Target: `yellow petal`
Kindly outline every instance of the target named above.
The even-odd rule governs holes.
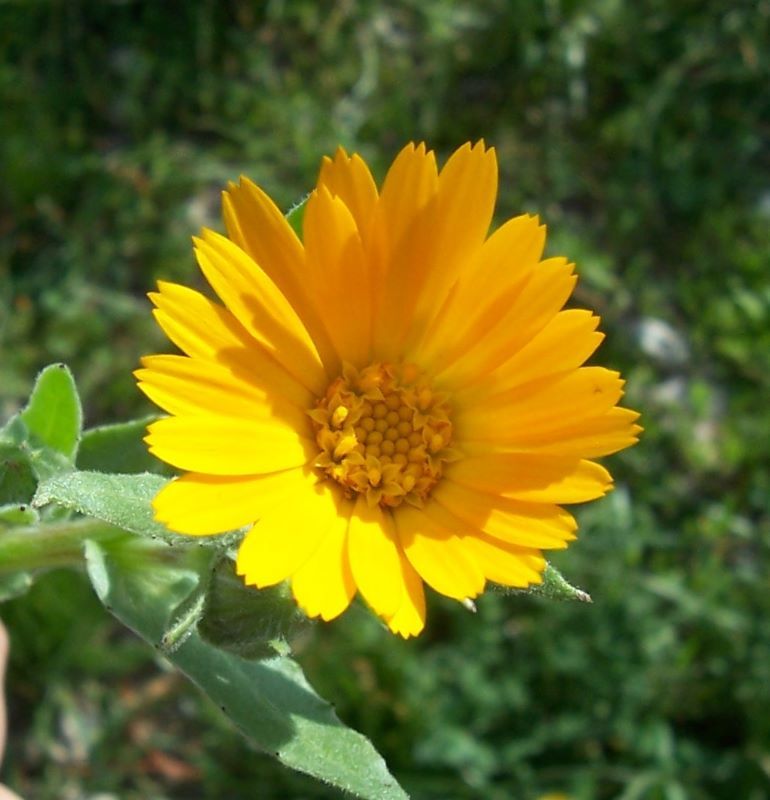
[[[163,355],[146,357],[141,360],[145,368],[135,371],[139,388],[154,402],[169,413],[181,415],[221,415],[248,419],[254,416],[272,418],[297,430],[310,432],[307,416],[304,409],[282,398],[279,391],[269,392],[237,377],[231,370],[216,363],[181,356]]]
[[[349,501],[342,501],[337,516],[315,552],[291,577],[291,583],[293,595],[297,602],[309,617],[320,617],[327,621],[339,616],[349,605],[356,593],[356,587],[349,563],[347,541],[347,534],[352,505]]]
[[[286,366],[294,377],[318,395],[324,390],[327,379],[314,344],[299,318],[282,293],[259,266],[242,250],[227,239],[211,231],[204,231],[204,239],[195,239],[198,262],[211,286],[245,329],[274,357]]]
[[[263,475],[236,477],[189,473],[168,483],[156,496],[152,503],[156,519],[175,531],[189,535],[206,535],[238,529],[253,522],[272,507],[287,500],[304,489],[306,481],[301,468]]]
[[[363,495],[359,495],[349,525],[348,539],[350,566],[358,589],[363,597],[376,613],[386,618],[390,617],[397,612],[405,590],[401,559],[390,513],[384,511],[378,506],[370,507]]]
[[[279,583],[297,572],[317,550],[326,535],[337,522],[338,508],[334,491],[327,483],[319,484],[314,476],[308,476],[302,491],[297,492],[290,502],[270,510],[249,531],[240,546],[237,557],[237,574],[244,576],[244,583],[261,588]]]
[[[567,542],[574,539],[577,525],[573,517],[558,506],[539,503],[528,503],[501,496],[492,496],[464,487],[445,478],[434,490],[431,497],[456,517],[466,523],[472,528],[514,545],[537,548],[556,549],[566,547]]]
[[[490,454],[464,458],[445,466],[445,476],[457,483],[480,492],[495,495],[501,495],[522,501],[555,504],[585,502],[603,496],[612,488],[612,477],[601,465],[594,462],[565,457],[527,453],[490,453]]]
[[[333,196],[322,186],[311,195],[307,202],[304,219],[304,237],[307,260],[306,278],[318,303],[324,308],[327,329],[340,361],[361,367],[370,362],[371,322],[370,277],[359,233],[351,213],[340,198]]]
[[[164,418],[148,426],[148,435],[145,439],[151,452],[162,460],[180,469],[217,475],[250,475],[300,467],[309,462],[318,453],[315,444],[288,427],[279,424],[273,419],[236,419],[212,415],[204,416]]]
[[[430,500],[422,511],[405,504],[399,507],[394,515],[400,543],[409,561],[424,581],[441,594],[460,600],[477,596],[484,589],[484,577],[475,562],[468,557],[460,539],[453,530],[437,522],[428,514],[436,515],[439,510]]]
[[[406,558],[401,553],[400,562],[404,583],[404,591],[401,602],[396,613],[386,621],[391,631],[405,638],[418,635],[424,627],[426,616],[426,609],[424,592],[422,580]]]
[[[243,379],[287,397],[300,407],[307,407],[311,404],[313,395],[280,364],[265,351],[252,336],[248,334],[231,313],[196,291],[171,283],[159,282],[159,292],[149,294],[150,298],[157,307],[154,314],[161,327],[173,342],[189,356],[222,364]]]
[[[223,212],[229,237],[253,259],[270,278],[300,318],[309,332],[328,371],[329,377],[333,377],[339,369],[325,328],[322,311],[309,291],[305,279],[303,246],[282,213],[268,195],[259,187],[246,178],[241,177],[240,185],[231,184],[223,195]]]
[[[318,187],[324,187],[334,196],[339,197],[349,210],[363,239],[367,236],[378,197],[376,185],[366,164],[356,153],[348,157],[343,148],[338,148],[333,160],[327,157],[323,159],[318,181]]]
[[[517,547],[481,534],[477,536],[468,536],[463,539],[463,543],[482,571],[487,579],[501,585],[522,588],[542,582],[542,572],[546,563],[539,550]]]

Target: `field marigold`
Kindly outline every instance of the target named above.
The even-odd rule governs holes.
[[[601,342],[597,317],[585,310],[561,310],[577,281],[566,258],[542,258],[546,230],[535,217],[524,215],[509,220],[487,238],[498,188],[495,151],[481,144],[461,146],[439,173],[434,154],[422,145],[404,147],[390,168],[380,192],[362,158],[339,149],[333,159],[324,159],[316,187],[306,202],[302,241],[262,189],[244,178],[222,194],[227,237],[206,229],[194,244],[199,265],[222,305],[187,287],[163,282],[151,296],[159,325],[186,355],[147,356],[137,375],[141,389],[170,416],[150,425],[146,442],[157,457],[187,473],[167,485],[154,500],[155,516],[172,530],[196,536],[250,526],[237,555],[237,570],[247,584],[266,587],[290,578],[294,598],[309,616],[330,620],[346,610],[357,591],[393,631],[405,637],[421,632],[425,618],[424,584],[460,602],[479,595],[487,580],[515,588],[540,583],[545,549],[564,548],[575,536],[576,522],[560,505],[598,499],[612,487],[610,473],[592,460],[633,444],[639,431],[636,412],[617,406],[624,384],[617,372],[583,364]]]

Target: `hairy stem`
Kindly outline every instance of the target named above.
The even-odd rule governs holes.
[[[0,576],[22,571],[29,571],[66,566],[76,566],[83,563],[83,541],[91,539],[101,540],[110,539],[126,535],[120,529],[98,520],[90,519],[77,520],[15,528],[0,532]]]

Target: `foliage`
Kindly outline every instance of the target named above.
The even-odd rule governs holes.
[[[770,474],[768,387],[770,340],[768,141],[770,54],[770,4],[627,2],[608,0],[446,2],[442,0],[321,4],[310,2],[66,3],[0,5],[0,167],[1,417],[17,412],[41,366],[58,359],[72,366],[92,425],[146,413],[129,376],[140,355],[161,347],[142,297],[157,277],[191,280],[188,236],[201,224],[214,224],[220,186],[244,171],[289,207],[311,184],[320,157],[341,142],[383,165],[406,139],[426,139],[442,152],[480,135],[497,147],[502,171],[500,214],[539,212],[549,224],[552,251],[571,254],[582,276],[577,301],[601,310],[608,337],[603,356],[628,376],[629,405],[643,410],[644,442],[615,461],[619,490],[581,517],[581,541],[556,563],[595,600],[591,606],[501,595],[485,596],[475,615],[434,600],[429,634],[415,643],[397,642],[355,608],[340,622],[301,630],[292,645],[320,694],[334,699],[341,719],[371,738],[400,782],[417,798],[532,797],[558,789],[576,800],[764,797],[770,792],[765,764],[770,716],[767,570]],[[28,796],[59,798],[105,791],[124,797],[246,797],[256,784],[275,797],[334,797],[321,785],[277,769],[252,753],[205,702],[153,664],[157,657],[112,626],[79,576],[55,571],[1,609],[14,637],[10,682],[15,733],[4,778]],[[31,456],[10,455],[6,442],[0,484],[14,510],[29,501],[38,476]],[[92,471],[99,440],[85,436],[76,465]],[[159,470],[134,449],[126,471]]]

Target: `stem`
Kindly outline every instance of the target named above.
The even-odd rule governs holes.
[[[38,525],[13,529],[0,533],[0,576],[16,572],[67,566],[77,566],[83,563],[83,542],[88,539],[105,540],[124,534],[120,529],[98,520],[86,519],[73,521]]]

